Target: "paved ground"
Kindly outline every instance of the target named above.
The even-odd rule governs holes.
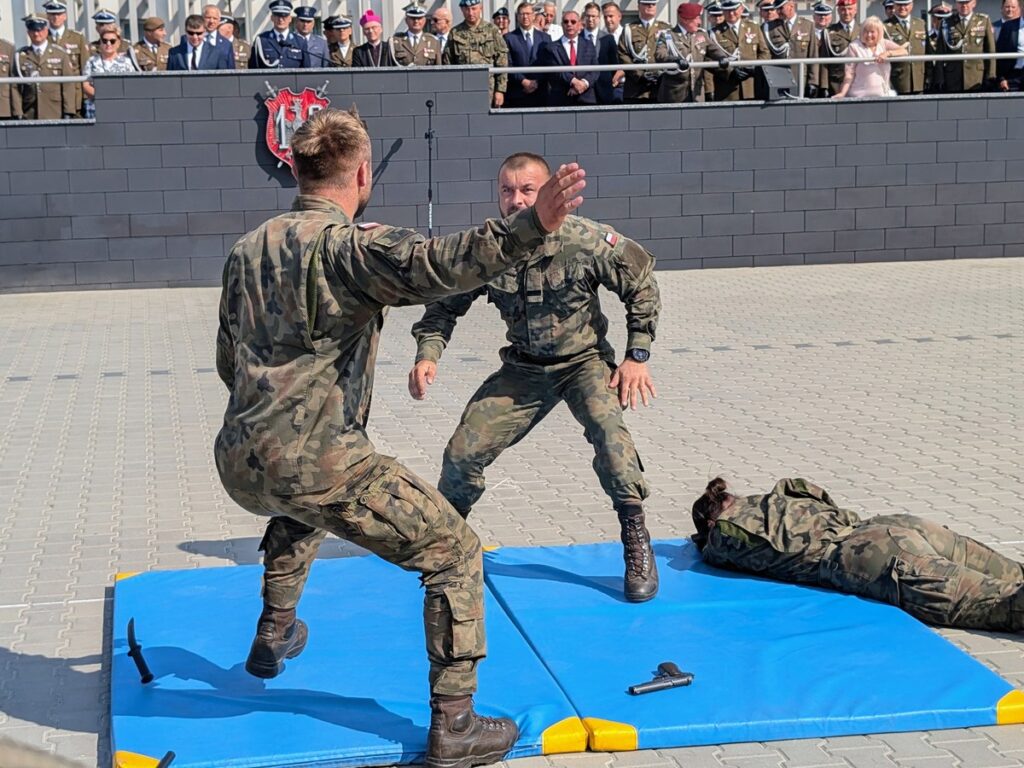
[[[1024,559],[1024,410],[1024,260],[772,268],[660,274],[666,311],[652,360],[661,395],[653,409],[629,417],[655,493],[649,504],[656,536],[688,535],[688,505],[711,476],[725,472],[741,490],[766,491],[777,477],[798,474],[817,480],[847,505],[871,513],[907,511],[929,516]],[[0,594],[0,735],[55,751],[89,765],[109,766],[107,648],[109,641],[109,586],[118,571],[219,566],[255,562],[260,523],[233,505],[219,488],[210,452],[225,397],[213,362],[216,290],[192,289],[0,296]],[[582,433],[563,407],[490,471],[491,490],[473,517],[486,542],[507,545],[597,541],[616,538],[617,526],[594,478]],[[521,760],[512,768],[669,766],[754,768],[1010,766],[1024,764],[1024,727],[992,728]],[[460,328],[428,402],[412,403],[404,389],[414,346],[407,330],[419,312],[398,310],[389,317],[380,358],[371,429],[380,449],[398,455],[427,477],[435,478],[444,444],[470,392],[494,368],[501,335],[495,312],[482,304]],[[1024,685],[1024,642],[1018,638],[949,631],[955,642],[1018,685]],[[339,545],[321,550],[328,556],[345,553]]]

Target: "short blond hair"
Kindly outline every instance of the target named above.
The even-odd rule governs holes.
[[[873,27],[881,38],[884,37],[885,29],[881,19],[877,16],[868,16],[861,25],[861,32]]]
[[[342,184],[347,176],[353,174],[362,162],[370,159],[370,138],[354,107],[349,111],[334,109],[323,109],[308,119],[293,135],[291,143],[292,155],[298,181],[309,186],[328,184]]]

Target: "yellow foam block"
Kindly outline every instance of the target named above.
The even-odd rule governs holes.
[[[582,752],[587,750],[588,733],[582,721],[577,717],[573,716],[565,719],[545,729],[542,733],[542,754],[550,754]]]
[[[1020,724],[1024,723],[1024,691],[1017,690],[1013,690],[1001,697],[996,706],[997,724]]]
[[[118,751],[114,753],[113,762],[113,768],[154,768],[159,764],[160,760],[148,756],[126,751]]]
[[[594,751],[632,751],[638,749],[638,732],[636,728],[628,724],[596,718],[584,718],[583,722],[589,734],[589,748]]]
[[[119,582],[133,577],[139,574],[139,571],[135,571],[131,572],[120,572],[115,575],[115,581]]]

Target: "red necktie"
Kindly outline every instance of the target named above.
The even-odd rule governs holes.
[[[577,62],[577,58],[575,44],[575,40],[570,40],[570,46],[569,57],[570,65],[575,66]]]

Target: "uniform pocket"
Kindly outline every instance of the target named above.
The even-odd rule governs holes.
[[[484,613],[482,595],[476,591],[455,587],[447,587],[444,592],[452,617],[452,659],[473,658],[483,656],[486,650],[486,644],[483,617]]]
[[[377,531],[387,534],[385,529],[389,528],[406,542],[418,541],[426,535],[429,526],[423,514],[424,510],[434,506],[434,502],[419,489],[398,474],[388,473],[358,498],[359,506],[364,507],[372,513],[371,519],[364,521],[363,532],[365,536]]]

